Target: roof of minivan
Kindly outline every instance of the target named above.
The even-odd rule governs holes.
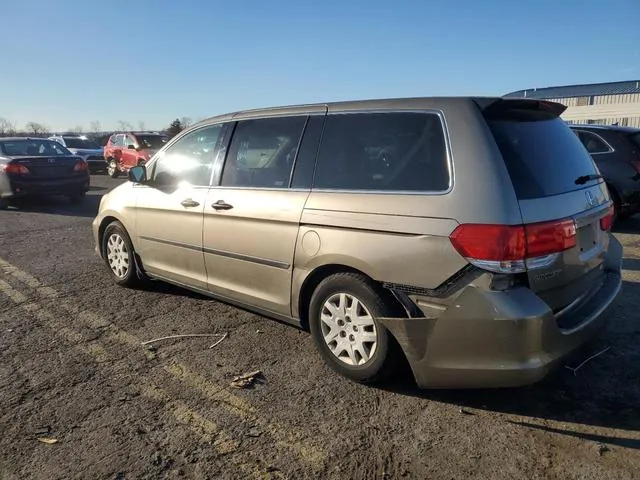
[[[330,112],[343,111],[372,110],[381,109],[381,110],[397,108],[402,109],[434,109],[474,102],[482,109],[498,101],[520,101],[524,99],[505,99],[501,97],[413,97],[406,98],[373,99],[296,105],[255,109],[232,112],[208,118],[201,121],[195,125],[205,124],[215,121],[231,120],[238,117],[257,117],[262,116],[296,114],[308,112],[321,112],[326,111]]]

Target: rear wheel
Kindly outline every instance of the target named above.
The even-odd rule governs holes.
[[[141,159],[139,159],[137,163],[137,166],[144,166],[146,164],[145,160]]]
[[[107,174],[112,178],[116,178],[118,177],[120,172],[119,169],[117,161],[115,159],[111,158],[108,162],[107,169]]]
[[[309,326],[316,345],[322,357],[331,368],[346,377],[359,382],[368,383],[381,381],[387,378],[397,364],[398,355],[390,333],[376,318],[398,316],[394,306],[381,289],[363,275],[352,273],[338,273],[328,277],[319,284],[312,297],[309,310]]]
[[[8,208],[8,204],[7,200],[3,199],[0,199],[0,210],[6,210]]]
[[[108,225],[104,232],[102,241],[103,257],[108,267],[115,282],[121,286],[134,287],[140,283],[137,266],[135,259],[135,252],[129,236],[124,227],[120,222],[115,221]]]

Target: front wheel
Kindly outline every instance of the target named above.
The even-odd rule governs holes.
[[[383,291],[363,275],[351,273],[340,273],[329,276],[318,285],[311,299],[309,311],[309,326],[316,346],[326,363],[334,370],[346,377],[362,383],[370,383],[385,380],[393,370],[398,359],[390,333],[376,318],[398,316],[393,304]]]
[[[135,252],[129,236],[124,227],[120,222],[115,221],[108,225],[104,232],[102,241],[103,257],[116,283],[122,286],[131,287],[137,286],[140,282],[135,257]]]
[[[114,159],[110,159],[108,163],[107,169],[107,173],[110,177],[114,179],[118,177],[120,172],[119,169],[117,161]]]

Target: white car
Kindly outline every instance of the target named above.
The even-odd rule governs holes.
[[[106,169],[103,147],[101,147],[95,142],[86,136],[75,134],[60,134],[48,138],[63,145],[75,155],[80,156],[87,162],[90,172],[92,173]]]

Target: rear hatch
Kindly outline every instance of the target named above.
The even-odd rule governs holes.
[[[609,230],[614,217],[608,191],[593,160],[577,137],[559,117],[566,107],[556,103],[539,101],[501,100],[484,109],[484,115],[508,170],[520,207],[528,250],[526,271],[530,288],[556,312],[562,311],[598,288],[604,278],[604,262],[609,243]]]
[[[49,180],[69,178],[84,173],[73,170],[80,158],[73,156],[56,156],[54,157],[19,157],[14,159],[11,163],[20,165],[27,168],[29,173],[21,176],[21,180]]]

